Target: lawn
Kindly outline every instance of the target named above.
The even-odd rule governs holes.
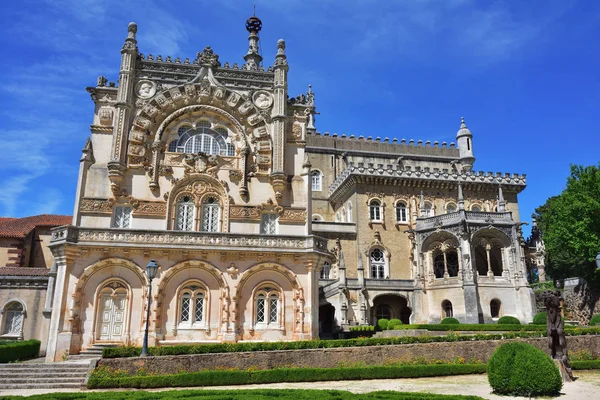
[[[347,391],[325,390],[301,390],[269,389],[261,389],[257,390],[175,390],[159,392],[129,391],[120,391],[96,393],[83,392],[71,393],[54,393],[27,397],[26,399],[37,400],[143,400],[199,399],[206,400],[270,400],[275,398],[281,400],[364,400],[429,400],[484,400],[479,397],[454,395],[442,395],[422,393],[405,393],[389,391],[383,391],[360,394],[355,394]],[[0,397],[1,400],[24,399],[20,396]]]

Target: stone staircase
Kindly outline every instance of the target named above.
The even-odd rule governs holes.
[[[102,357],[102,352],[104,348],[111,347],[117,347],[122,344],[94,344],[89,348],[80,352],[79,354],[73,355],[69,355],[66,360],[73,360],[94,359],[98,359]]]
[[[0,364],[0,391],[4,390],[27,389],[43,389],[66,388],[78,389],[83,387],[89,368],[89,362],[82,361],[78,362],[67,362],[43,363],[16,363]]]

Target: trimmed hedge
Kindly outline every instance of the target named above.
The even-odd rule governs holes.
[[[547,325],[547,312],[540,312],[536,314],[533,319],[533,324],[542,325]]]
[[[531,396],[545,396],[558,394],[563,384],[560,373],[551,358],[542,351],[531,345],[524,343],[507,343],[498,347],[488,362],[488,380],[495,393],[503,395]]]
[[[592,326],[596,325],[600,325],[600,314],[595,314],[590,320],[589,325]]]
[[[519,319],[516,318],[511,316],[504,316],[500,318],[499,319],[497,322],[498,325],[519,325],[521,324],[519,320]]]
[[[546,330],[529,332],[508,332],[493,334],[485,334],[463,335],[457,334],[445,336],[414,336],[383,338],[360,338],[354,339],[320,340],[276,342],[260,342],[226,343],[149,347],[149,354],[155,356],[218,353],[289,350],[351,347],[411,344],[418,343],[448,342],[482,340],[494,340],[524,338],[546,337]],[[103,358],[112,358],[135,357],[139,356],[142,348],[129,346],[127,347],[103,348]],[[600,328],[588,328],[584,329],[576,328],[564,331],[567,336],[591,335],[600,334]]]
[[[389,323],[389,320],[384,318],[382,318],[377,321],[377,330],[381,331],[386,330]]]
[[[483,400],[480,396],[442,395],[426,393],[406,393],[391,391],[380,391],[360,394],[336,390],[310,390],[288,389],[249,389],[235,390],[174,390],[158,392],[132,391],[125,392],[121,391],[94,393],[85,392],[75,393],[54,393],[42,395],[35,395],[30,398],[37,400],[71,400],[75,399],[82,400],[165,400],[188,399],[217,400],[270,400],[274,399],[285,400],[376,400]],[[23,400],[22,396],[7,396],[0,399],[7,400]]]
[[[305,382],[351,380],[411,378],[485,373],[486,369],[485,364],[447,364],[443,365],[387,366],[360,367],[348,368],[287,368],[267,370],[245,371],[238,370],[230,371],[219,371],[213,370],[165,375],[140,376],[109,378],[96,378],[93,372],[88,381],[88,388],[92,389],[105,388],[148,388],[171,387],[214,386],[274,383],[283,382]]]
[[[517,325],[513,324],[509,325],[487,324],[413,324],[410,325],[403,325],[396,328],[397,329],[423,329],[433,331],[541,331],[546,332],[546,325]],[[569,327],[565,327],[565,329],[570,329]]]
[[[13,341],[0,344],[0,363],[6,363],[19,360],[23,360],[38,357],[41,341],[33,339],[32,340],[22,341]]]
[[[364,325],[360,326],[354,326],[350,327],[350,332],[373,332],[375,329],[375,327],[370,325]]]
[[[399,319],[390,319],[389,324],[388,322],[387,330],[391,330],[395,329],[399,326],[403,325],[402,321]]]
[[[571,368],[574,370],[583,370],[600,369],[600,360],[582,360],[580,361],[570,361]]]
[[[444,318],[441,322],[441,324],[446,325],[457,325],[461,323],[455,318],[451,317],[446,317],[448,318]]]

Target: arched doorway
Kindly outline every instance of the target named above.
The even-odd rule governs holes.
[[[408,305],[406,298],[400,295],[387,294],[385,295],[376,296],[373,301],[372,313],[371,318],[372,324],[376,325],[378,320],[382,318],[389,319],[400,319],[404,324],[408,324],[410,316],[412,312],[411,308]]]
[[[329,303],[319,306],[319,336],[322,338],[331,337],[335,328],[335,307]]]
[[[128,294],[128,289],[124,283],[120,281],[112,281],[107,284],[99,291],[97,301],[98,306],[96,338],[100,341],[120,342],[125,340]]]

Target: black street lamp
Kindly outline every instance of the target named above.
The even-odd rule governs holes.
[[[141,356],[148,356],[148,336],[150,313],[152,285],[152,281],[156,276],[158,268],[158,264],[156,264],[155,260],[151,260],[146,267],[146,271],[149,281],[148,293],[147,310],[145,329],[142,351],[141,352]]]

